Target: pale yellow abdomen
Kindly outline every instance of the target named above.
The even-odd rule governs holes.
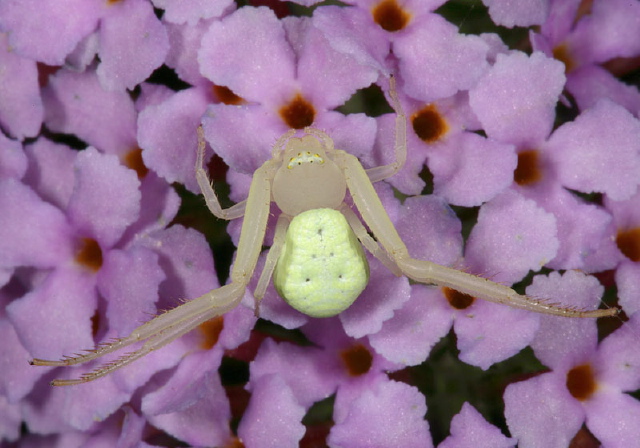
[[[313,317],[330,317],[340,313],[349,307],[366,287],[369,277],[369,267],[361,245],[341,212],[331,209],[312,209],[295,216],[291,222],[286,234],[285,243],[274,272],[273,279],[276,289],[283,299],[298,311]]]

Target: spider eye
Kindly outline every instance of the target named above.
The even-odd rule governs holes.
[[[287,166],[288,169],[292,169],[294,166],[299,165],[297,166],[307,163],[313,163],[315,162],[320,164],[324,164],[324,158],[317,153],[313,154],[308,151],[304,153],[298,153],[297,157],[292,157],[289,162]]]

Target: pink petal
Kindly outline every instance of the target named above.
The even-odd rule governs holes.
[[[278,375],[270,375],[264,377],[254,385],[252,396],[248,407],[245,412],[238,428],[238,435],[247,446],[259,448],[281,448],[285,446],[296,446],[305,433],[305,428],[301,422],[306,410],[298,404],[292,391]]]
[[[163,63],[169,48],[168,37],[163,25],[156,17],[151,4],[143,0],[129,0],[125,2],[118,2],[110,6],[110,13],[102,20],[99,33],[100,37],[100,63],[97,69],[97,74],[102,85],[109,90],[116,90],[133,89],[136,85],[148,78],[151,73]]]
[[[466,263],[474,272],[489,276],[495,281],[512,284],[524,277],[530,269],[536,271],[554,257],[558,248],[556,224],[554,216],[546,212],[532,201],[524,198],[514,191],[507,191],[481,206],[477,222],[467,242],[466,251]]]
[[[83,236],[95,238],[100,244],[106,247],[114,245],[128,226],[138,218],[140,207],[140,183],[135,172],[121,165],[115,156],[101,154],[93,148],[89,148],[78,154],[76,165],[76,181],[75,188],[69,203],[68,212],[70,218]]]
[[[495,64],[470,92],[470,104],[489,136],[503,142],[524,146],[536,145],[545,140],[551,131],[555,116],[555,107],[565,82],[564,68],[562,63],[537,52],[529,56],[519,52],[515,52],[508,55],[498,55]]]
[[[560,181],[569,188],[585,192],[599,192],[607,194],[612,200],[624,200],[630,198],[637,190],[640,179],[640,121],[620,106],[607,100],[601,100],[593,107],[585,111],[572,122],[566,123],[556,130],[547,143],[547,149],[557,164]]]
[[[215,84],[225,86],[245,99],[252,101],[262,101],[266,98],[275,103],[290,91],[295,74],[293,51],[285,38],[284,28],[271,9],[264,8],[244,7],[223,19],[212,23],[210,29],[202,38],[202,44],[198,57],[202,74]],[[240,71],[243,76],[237,76]]]

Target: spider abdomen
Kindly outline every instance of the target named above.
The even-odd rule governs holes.
[[[330,317],[340,313],[350,306],[365,288],[369,278],[369,267],[361,245],[341,212],[331,209],[312,209],[296,215],[292,220],[288,228],[283,249],[276,266],[273,277],[274,284],[281,297],[294,308],[303,313],[313,317]]]

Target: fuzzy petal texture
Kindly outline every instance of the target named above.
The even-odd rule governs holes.
[[[106,247],[114,245],[128,226],[138,218],[140,207],[140,183],[135,172],[121,165],[115,156],[101,154],[93,148],[89,148],[78,155],[76,163],[76,181],[75,188],[69,203],[68,213],[79,233],[86,237],[91,237],[97,239],[98,243]]]
[[[158,289],[165,276],[158,263],[158,255],[146,248],[136,247],[128,251],[112,250],[107,253],[100,271],[98,287],[101,294],[108,301],[106,315],[110,322],[109,327],[118,334],[126,336],[143,322],[156,313],[155,303],[158,298]]]
[[[608,71],[600,66],[589,65],[573,71],[567,81],[567,88],[574,97],[581,111],[586,110],[594,106],[601,99],[606,98],[624,107],[636,117],[640,115],[640,92],[637,86],[625,84]]]
[[[20,436],[20,427],[22,423],[22,419],[20,409],[18,405],[10,404],[5,397],[0,397],[0,434],[2,434],[4,440],[10,442],[14,442],[18,440]]]
[[[485,370],[495,363],[506,359],[514,355],[531,343],[539,327],[539,316],[534,313],[517,309],[513,309],[501,304],[489,303],[482,301],[478,301],[470,307],[459,311],[454,324],[454,329],[458,338],[459,358],[466,363],[477,366]]]
[[[254,385],[252,397],[248,407],[238,428],[238,435],[245,445],[258,448],[277,448],[297,446],[306,431],[301,422],[306,410],[298,404],[293,393],[283,380],[276,375],[269,375],[264,377]]]
[[[9,45],[15,49],[17,53],[52,66],[63,65],[67,55],[72,52],[80,40],[96,28],[99,17],[102,13],[102,7],[100,2],[81,0],[67,0],[52,2],[44,2],[37,0],[11,0],[0,2],[0,30],[10,33]]]
[[[513,437],[517,439],[519,447],[526,448],[543,447],[568,447],[574,436],[584,422],[585,413],[581,405],[569,394],[562,379],[566,380],[566,376],[549,373],[532,378],[526,381],[510,384],[504,393],[505,415],[509,429]]]
[[[409,250],[409,254],[415,258],[428,260],[446,266],[452,266],[459,262],[462,256],[462,247],[461,222],[445,200],[435,195],[407,198],[401,206],[395,211],[394,203],[385,200],[387,213],[397,213],[396,217],[392,219],[398,232]]]
[[[335,354],[318,348],[308,347],[300,347],[286,342],[276,343],[268,338],[261,346],[255,359],[251,364],[251,379],[248,386],[249,390],[253,390],[255,384],[265,377],[271,375],[277,375],[284,380],[293,393],[300,404],[307,409],[315,402],[328,397],[336,390],[342,369]]]
[[[42,138],[24,148],[30,164],[24,180],[46,201],[56,206],[62,210],[66,210],[70,198],[73,192],[75,181],[74,168],[77,152],[64,145],[54,143],[46,139]]]
[[[22,399],[30,392],[34,385],[48,370],[44,368],[40,369],[36,369],[24,361],[31,359],[31,355],[24,347],[20,341],[16,332],[10,321],[6,319],[0,319],[0,336],[3,343],[0,347],[0,368],[3,373],[0,377],[0,394],[10,402],[15,403]],[[0,409],[4,408],[0,403]]]
[[[36,434],[47,434],[74,430],[87,431],[98,421],[102,421],[115,412],[127,401],[130,395],[120,390],[108,381],[100,385],[79,385],[74,388],[54,388],[44,382],[40,382],[32,393],[31,399],[25,402],[23,408],[23,416],[31,431]]]
[[[195,446],[222,446],[230,439],[229,423],[231,413],[228,400],[221,384],[217,370],[221,356],[205,352],[196,352],[183,360],[175,372],[161,388],[145,396],[142,401],[142,410],[152,424],[179,439]]]
[[[640,278],[640,265],[637,263],[623,263],[616,271],[616,284],[618,288],[619,300],[620,304],[627,314],[630,315],[637,313],[640,309],[640,285],[637,279]]]
[[[294,54],[286,39],[282,25],[270,9],[263,7],[258,8],[244,7],[220,21],[214,22],[202,39],[202,45],[198,57],[202,74],[216,84],[228,87],[235,93],[250,101],[262,101],[265,97],[272,101],[282,98],[290,88],[288,85],[295,75]],[[251,36],[251,39],[238,40],[238,36]],[[244,76],[237,76],[240,70]],[[228,49],[234,47],[234,52]]]
[[[625,394],[597,394],[588,404],[589,413],[587,419],[587,424],[590,431],[602,442],[603,446],[620,447],[630,447],[636,445],[640,439],[640,426],[636,424],[640,419],[640,401],[637,399]]]
[[[494,23],[510,28],[515,26],[528,27],[534,25],[540,25],[546,20],[549,13],[550,5],[550,0],[483,0],[483,2],[489,9],[489,13]]]
[[[12,178],[0,180],[0,266],[6,267],[31,266],[46,268],[55,266],[62,261],[71,257],[73,246],[72,232],[64,215],[56,208],[50,204],[41,200],[32,189]]]
[[[585,360],[589,355],[595,351],[597,343],[597,329],[595,319],[568,319],[563,317],[545,315],[541,317],[540,329],[531,345],[538,359],[546,365],[552,367],[571,364],[575,365]],[[532,284],[526,288],[527,294],[535,298],[545,299],[562,305],[584,309],[596,309],[604,290],[596,278],[584,274],[577,271],[568,271],[563,275],[553,272],[547,276],[539,275],[534,278]]]
[[[20,142],[7,138],[4,134],[0,134],[0,178],[11,177],[18,179],[22,178],[27,170],[27,158]]]
[[[599,366],[598,374],[602,381],[614,386],[623,392],[630,392],[640,389],[640,348],[636,342],[638,337],[640,326],[640,315],[636,313],[627,323],[603,340],[598,348],[597,357],[597,363]]]
[[[407,277],[396,277],[381,263],[370,261],[370,282],[353,305],[339,315],[346,333],[353,338],[359,338],[371,334],[377,333],[382,327],[383,322],[391,318],[395,310],[401,307],[409,299],[411,290]]]
[[[508,55],[498,55],[495,64],[470,92],[470,104],[483,126],[488,136],[504,142],[523,146],[534,145],[545,140],[551,131],[554,121],[556,104],[565,82],[564,67],[559,61],[549,58],[542,53],[536,52],[529,56],[519,52],[515,52]]]
[[[389,51],[390,43],[384,30],[372,21],[370,13],[362,8],[346,8],[335,6],[329,6],[322,8],[318,8],[314,13],[314,25],[324,33],[333,48],[342,53],[348,54],[353,57],[361,64],[381,71],[386,74],[388,70],[385,63],[385,59]],[[362,32],[354,33],[350,31],[356,29]]]
[[[143,438],[143,432],[146,424],[146,420],[135,412],[130,406],[123,407],[125,415],[124,421],[122,423],[122,432],[118,440],[118,446],[132,446],[137,443]]]
[[[488,423],[478,411],[469,403],[465,402],[462,407],[461,411],[451,420],[451,435],[440,444],[437,448],[476,448],[480,440],[484,446],[495,448],[509,448],[515,446],[516,441],[503,435],[498,428]]]
[[[424,22],[421,27],[414,29],[410,39],[405,39],[395,42],[393,50],[400,60],[400,67],[405,83],[403,88],[404,92],[413,97],[428,102],[453,95],[460,90],[467,90],[473,87],[488,67],[486,56],[489,47],[479,37],[459,34],[455,26],[436,14],[431,14],[423,18]],[[452,53],[457,56],[451,58]]]
[[[597,192],[604,193],[614,200],[624,200],[630,198],[637,190],[640,179],[640,121],[622,107],[607,100],[601,100],[593,107],[585,111],[572,122],[565,124],[556,130],[546,144],[546,149],[557,165],[558,174],[563,186],[583,192]]]
[[[379,73],[368,66],[354,63],[353,56],[337,51],[330,45],[328,40],[318,29],[313,26],[313,21],[302,21],[302,38],[298,39],[303,45],[298,52],[298,66],[296,74],[302,91],[310,93],[309,98],[313,104],[320,105],[328,109],[332,109],[345,103],[357,89],[371,84],[377,80]],[[289,39],[294,40],[289,32]]]
[[[220,16],[233,5],[233,0],[201,0],[190,2],[186,4],[177,3],[170,0],[152,0],[153,5],[158,8],[164,9],[163,20],[173,23],[182,24],[186,23],[192,26],[196,26],[197,22],[202,19],[207,19]]]
[[[554,259],[548,263],[548,267],[556,269],[585,269],[586,260],[591,256],[596,256],[602,264],[601,270],[614,268],[612,263],[607,264],[606,257],[597,256],[597,251],[605,246],[610,242],[609,231],[612,219],[611,215],[601,207],[594,204],[588,203],[565,189],[560,187],[556,184],[543,193],[531,195],[547,212],[553,213],[556,218],[560,246]]]
[[[319,115],[314,125],[327,133],[334,142],[335,148],[342,149],[358,158],[369,154],[374,143],[377,127],[376,120],[363,114],[353,114],[345,115],[332,111],[326,111]],[[345,91],[341,89],[341,95]]]
[[[404,304],[400,310],[396,310],[392,318],[384,322],[381,330],[368,337],[373,348],[381,355],[390,361],[409,366],[419,364],[426,360],[432,348],[450,329],[453,321],[454,313],[449,305],[442,299],[439,289],[422,285],[413,285],[410,300]]]
[[[44,88],[43,95],[46,108],[45,122],[53,131],[73,134],[101,151],[120,155],[136,147],[135,133],[136,113],[133,102],[126,91],[106,91],[101,85],[98,77],[94,71],[76,72],[68,70],[61,70],[50,78],[48,85]]]
[[[202,121],[206,139],[214,150],[229,166],[243,174],[253,174],[255,170],[271,157],[271,148],[284,131],[281,120],[275,116],[266,115],[263,107],[252,105],[229,106],[222,104],[213,104],[208,107],[206,114]],[[251,123],[252,132],[247,132],[247,123]]]
[[[7,306],[7,312],[23,345],[33,357],[48,359],[60,359],[65,355],[75,352],[80,349],[87,349],[94,346],[91,318],[94,314],[97,304],[97,296],[94,276],[74,266],[63,269],[58,269],[49,274],[40,286]]]
[[[571,48],[575,58],[583,64],[594,63],[601,63],[617,57],[634,57],[640,53],[640,28],[638,24],[640,20],[640,4],[634,1],[618,0],[595,0],[589,13],[577,23],[573,31],[567,38],[567,45]]]
[[[199,21],[195,26],[181,25],[170,23],[164,24],[167,30],[170,46],[165,63],[168,66],[174,69],[178,76],[184,81],[194,86],[204,85],[205,86],[210,86],[210,82],[200,73],[200,68],[197,57],[202,37],[208,29],[211,23],[214,19],[205,21],[203,20]],[[184,9],[184,4],[179,6]]]
[[[119,2],[113,5],[109,15],[102,20],[100,28],[100,63],[97,69],[97,74],[102,85],[109,90],[116,90],[133,89],[136,85],[143,81],[157,68],[163,63],[169,48],[168,37],[163,25],[156,17],[151,4],[143,0],[130,0],[125,2]]]
[[[53,388],[45,382],[40,382],[31,394],[30,400],[25,403],[25,419],[31,429],[36,433],[45,433],[60,432],[62,428],[72,428],[86,431],[94,425],[96,421],[102,421],[117,411],[122,405],[130,400],[134,391],[144,385],[158,371],[172,367],[181,359],[188,346],[181,341],[177,341],[172,344],[146,356],[143,363],[134,363],[97,382],[62,388]],[[77,377],[91,369],[96,364],[87,366],[78,366],[74,368],[56,369],[56,376],[49,375],[48,379]]]
[[[141,204],[143,204],[137,221],[128,228],[122,240],[128,242],[136,239],[136,235],[141,233],[146,235],[156,230],[163,230],[170,224],[177,214],[180,206],[181,199],[173,187],[157,176],[152,172],[148,172],[141,183]]]
[[[143,240],[138,242],[142,246],[152,250],[160,255],[160,264],[164,269],[167,280],[163,283],[159,298],[170,301],[172,307],[177,299],[189,300],[200,296],[220,286],[216,276],[210,249],[203,234],[193,229],[184,227],[180,225],[174,225],[168,228],[152,232]]]
[[[195,177],[195,165],[198,140],[196,131],[201,117],[210,101],[201,89],[192,88],[178,92],[165,101],[157,105],[148,107],[140,113],[138,121],[138,140],[143,152],[143,158],[146,166],[155,171],[169,183],[179,182],[184,184],[193,192],[200,193]]]
[[[530,200],[526,199],[514,191],[507,191],[482,206],[475,226],[467,242],[466,253],[466,263],[474,272],[489,276],[495,281],[512,284],[523,278],[531,270],[537,271],[555,256],[558,246],[556,223],[554,216],[546,212]]]
[[[403,383],[391,381],[380,381],[374,388],[366,390],[352,402],[348,413],[345,419],[331,429],[328,440],[329,445],[338,448],[359,448],[403,446],[417,446],[428,448],[432,446],[428,423],[423,419],[427,409],[424,401],[424,397],[416,388]]]
[[[511,184],[513,180],[513,171],[517,165],[517,158],[513,146],[479,136],[473,133],[464,133],[456,140],[455,151],[448,151],[453,145],[440,151],[436,150],[429,155],[428,162],[429,167],[434,176],[434,193],[443,197],[451,204],[469,207],[479,205],[491,199]]]
[[[44,110],[38,84],[38,70],[35,61],[24,58],[9,50],[9,45],[6,34],[0,34],[0,65],[2,69],[0,73],[0,117],[0,121],[5,131],[19,140],[37,135],[40,129],[43,120]]]
[[[418,176],[423,169],[427,154],[422,148],[422,142],[416,143],[409,132],[407,143],[407,159],[403,167],[393,176],[385,180],[395,188],[407,195],[418,195],[422,192],[425,185],[425,181]],[[370,151],[358,157],[365,168],[380,166],[395,162],[395,154],[394,150],[395,143],[396,125],[395,114],[385,114],[376,118],[377,124],[377,135],[373,151]]]

